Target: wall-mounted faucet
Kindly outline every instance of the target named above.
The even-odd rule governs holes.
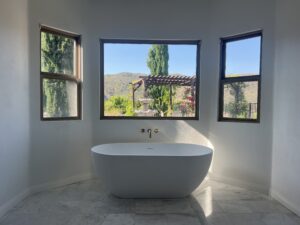
[[[146,130],[147,129],[142,128],[141,131],[141,133],[143,133],[147,132],[149,136],[150,140],[152,137],[153,131],[155,134],[159,132],[159,129],[155,128],[154,130],[150,129],[150,128]]]
[[[147,129],[147,132],[149,135],[150,140],[152,137],[152,129]]]

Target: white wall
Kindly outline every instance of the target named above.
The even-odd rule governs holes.
[[[300,2],[297,0],[277,0],[276,27],[276,53],[275,68],[274,103],[273,155],[272,178],[272,196],[284,203],[300,215],[300,178],[299,174],[300,168],[300,121],[299,119],[300,105],[299,101],[300,97],[300,78],[299,74],[300,68],[300,33],[299,26],[300,14],[299,16]]]
[[[90,152],[92,136],[91,119],[91,96],[90,77],[94,75],[89,72],[89,66],[85,63],[89,60],[87,56],[86,46],[87,40],[85,35],[89,29],[87,17],[88,13],[86,1],[76,0],[66,0],[62,1],[58,0],[31,0],[29,3],[29,22],[30,44],[30,107],[30,121],[32,137],[31,142],[32,149],[30,155],[30,184],[34,186],[50,182],[57,182],[72,177],[86,177],[91,173]],[[39,25],[41,24],[51,26],[70,31],[83,35],[82,43],[83,47],[83,79],[84,83],[83,88],[83,121],[40,121],[40,54]]]
[[[27,14],[27,1],[15,0],[2,0],[0,8],[0,101],[1,108],[0,113],[0,215],[5,212],[22,193],[26,192],[28,187],[29,165],[29,140],[30,136],[29,121],[29,88],[28,81],[29,77],[28,68],[28,37]]]
[[[214,0],[211,9],[210,37],[205,43],[208,47],[208,51],[203,53],[209,63],[208,73],[209,79],[208,83],[210,92],[210,98],[206,100],[210,102],[209,133],[209,138],[215,147],[216,151],[214,159],[214,175],[221,178],[240,185],[249,186],[262,191],[267,192],[270,185],[272,141],[272,96],[273,74],[273,48],[274,42],[273,38],[274,20],[274,1],[270,0],[265,1],[257,0],[246,1],[234,0]],[[261,112],[261,120],[260,124],[223,122],[217,122],[218,105],[219,65],[220,43],[219,38],[252,31],[258,30],[263,29],[262,81]]]

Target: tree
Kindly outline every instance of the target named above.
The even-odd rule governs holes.
[[[50,34],[51,33],[42,32],[41,39],[41,47],[42,61],[41,63],[42,71],[52,73],[73,74],[73,54],[74,44],[72,39],[66,38],[61,36]],[[67,81],[52,79],[43,79],[43,111],[47,113],[47,116],[52,117],[64,117],[69,116],[69,105],[67,87]]]
[[[228,84],[228,86],[230,89],[229,93],[234,97],[234,102],[230,102],[230,103],[226,105],[225,110],[229,112],[232,118],[247,118],[248,106],[246,99],[245,100],[244,90],[247,86],[245,83],[241,82],[235,82],[237,83],[232,83]]]
[[[133,110],[132,105],[129,99],[130,98],[128,98],[124,96],[113,96],[111,97],[105,101],[105,115],[112,116],[134,116],[135,114]]]
[[[168,62],[169,60],[168,45],[154,44],[150,49],[148,55],[147,65],[150,70],[151,75],[156,76],[167,76],[168,74],[168,66],[169,68]],[[154,109],[158,111],[158,116],[166,116],[168,112],[169,106],[169,87],[163,86],[153,86],[148,89],[148,93],[153,100],[153,102],[150,106]]]

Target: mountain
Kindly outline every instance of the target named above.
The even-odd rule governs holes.
[[[139,80],[141,75],[142,76],[147,76],[147,74],[139,73],[121,72],[123,73],[113,74],[106,74],[104,79],[105,91],[104,89],[105,95],[105,97],[108,98],[112,96],[132,96],[132,91],[130,83],[133,81]],[[137,100],[143,98],[144,88],[142,85],[135,93],[135,99]],[[183,94],[185,89],[185,87],[177,87],[176,90],[176,99],[182,99]],[[174,75],[182,76],[182,74],[171,74]]]
[[[141,76],[146,76],[146,74],[139,73],[135,73],[123,72],[122,73],[114,74],[106,74],[104,78],[105,90],[105,94],[106,98],[108,98],[112,96],[131,96],[132,92],[130,83],[133,81],[139,80],[140,75]],[[140,87],[136,92],[136,99],[141,98],[142,98],[143,94],[143,87]]]

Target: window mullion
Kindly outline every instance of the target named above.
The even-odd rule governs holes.
[[[72,81],[77,83],[81,82],[79,81],[81,80],[73,76],[69,75],[60,74],[52,73],[41,72],[42,77],[50,79],[65,80]]]
[[[260,79],[260,75],[254,75],[252,76],[235,77],[230,77],[224,78],[220,81],[222,81],[222,83],[226,83],[241,82],[254,81],[258,81]]]

